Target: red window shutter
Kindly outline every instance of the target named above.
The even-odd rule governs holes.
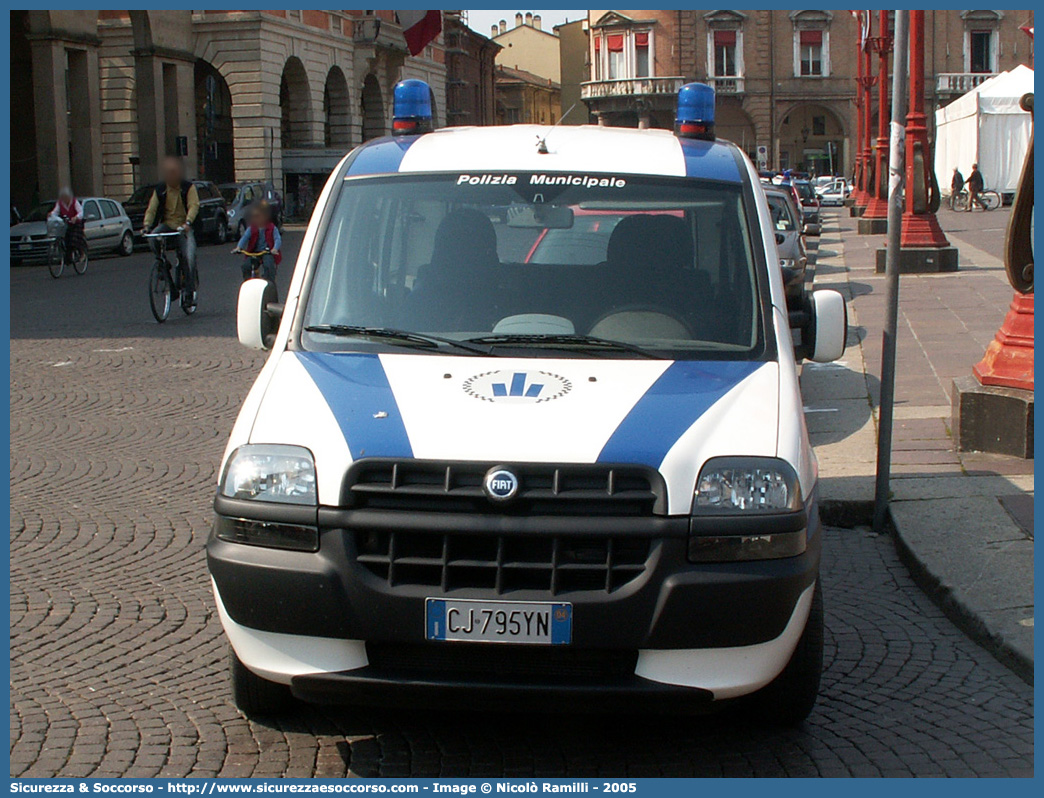
[[[816,30],[804,30],[800,32],[800,45],[822,45],[822,31]]]
[[[601,37],[597,35],[594,39],[594,48],[596,52],[600,50],[601,46]]]
[[[714,43],[716,47],[729,46],[735,46],[737,39],[736,31],[730,30],[714,31]]]
[[[649,47],[649,35],[647,32],[635,33],[635,47]]]
[[[623,51],[623,46],[624,38],[622,34],[617,35],[609,35],[607,38],[607,44],[609,52],[619,52]]]

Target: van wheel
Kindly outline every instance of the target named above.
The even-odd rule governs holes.
[[[790,660],[782,672],[768,685],[753,695],[751,710],[757,720],[767,725],[782,726],[796,726],[802,723],[812,711],[817,698],[823,664],[824,616],[821,581],[817,579],[806,627]]]
[[[230,678],[233,701],[238,709],[249,718],[278,716],[287,713],[293,706],[293,698],[288,686],[263,679],[252,672],[239,660],[233,649],[229,646]]]

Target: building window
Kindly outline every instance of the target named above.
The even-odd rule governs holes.
[[[992,48],[993,30],[971,30],[969,34],[969,49],[970,53],[969,70],[973,73],[990,73],[994,71],[993,67]]]
[[[610,80],[651,77],[653,73],[652,36],[650,31],[627,31],[616,33],[597,33],[592,36],[594,53],[592,72],[594,80]]]
[[[823,67],[824,43],[824,32],[820,30],[800,30],[799,35],[799,75],[804,76],[821,76],[825,74]]]
[[[651,67],[649,43],[649,32],[643,32],[634,34],[635,60],[635,77],[648,77],[651,73]]]
[[[737,33],[733,30],[718,30],[713,32],[713,77],[733,77],[738,76],[737,55]]]
[[[826,135],[826,131],[825,116],[812,116],[812,135],[817,136],[821,136]]]

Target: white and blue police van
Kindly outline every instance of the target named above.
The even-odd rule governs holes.
[[[713,137],[714,91],[701,83],[681,88],[675,131],[530,125],[432,129],[428,87],[418,80],[396,85],[393,136],[367,142],[348,154],[329,178],[311,219],[284,304],[263,279],[243,283],[237,308],[240,341],[272,352],[242,406],[224,455],[207,553],[218,612],[230,642],[233,698],[247,715],[286,712],[293,703],[424,703],[473,708],[508,704],[679,709],[742,704],[771,722],[798,723],[812,708],[819,685],[823,643],[817,467],[804,422],[796,365],[801,358],[830,362],[844,351],[847,319],[841,294],[817,290],[788,312],[771,217],[756,171],[737,146]]]

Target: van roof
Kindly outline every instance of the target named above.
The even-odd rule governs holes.
[[[729,142],[678,138],[671,131],[654,129],[644,130],[586,125],[566,126],[511,125],[483,127],[452,127],[417,136],[388,137],[367,142],[358,148],[348,168],[348,177],[392,173],[460,172],[464,173],[545,172],[591,173],[693,177],[737,183],[742,180],[738,148]],[[542,140],[546,145],[546,154],[537,148]]]

